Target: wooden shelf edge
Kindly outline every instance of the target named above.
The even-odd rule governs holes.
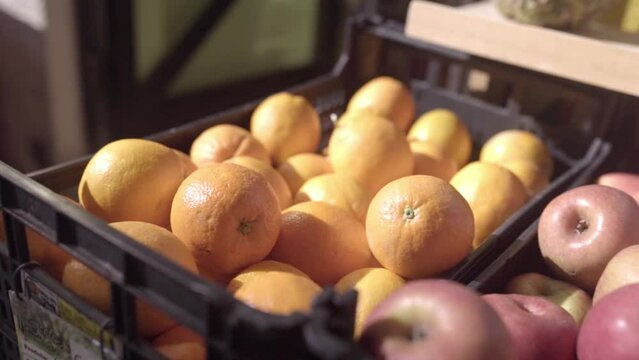
[[[485,11],[466,11],[462,8],[456,8],[425,1],[413,0],[409,8],[405,30],[407,36],[474,55],[603,88],[639,97],[639,46],[600,40],[561,31],[516,23]],[[493,4],[483,4],[488,7]]]

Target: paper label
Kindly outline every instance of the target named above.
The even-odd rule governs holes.
[[[102,359],[99,340],[100,326],[80,313],[68,303],[61,299],[53,292],[23,272],[22,280],[24,292],[19,298],[14,291],[9,291],[11,304],[21,360],[79,360]],[[122,350],[121,344],[113,340],[112,335],[105,331],[103,335],[104,343],[104,359],[116,359],[121,358]]]
[[[37,281],[27,273],[22,272],[22,288],[25,289],[25,296],[41,305],[72,325],[83,331],[88,335],[97,340],[100,340],[100,325],[85,316],[64,300],[60,298],[52,291]],[[112,335],[106,330],[102,335],[105,345],[112,348],[114,347]]]

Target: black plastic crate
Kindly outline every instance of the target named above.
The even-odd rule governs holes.
[[[153,359],[159,357],[150,347],[136,337],[133,298],[140,297],[204,336],[211,359],[278,358],[353,359],[365,356],[352,340],[355,300],[355,292],[337,296],[329,287],[317,298],[311,314],[285,317],[268,315],[252,309],[236,301],[222,288],[193,275],[155,254],[84,211],[59,199],[52,191],[73,195],[89,156],[25,176],[0,162],[0,207],[3,211],[9,240],[7,254],[0,257],[8,265],[0,273],[0,280],[4,287],[0,299],[0,308],[9,309],[6,289],[10,286],[18,288],[20,284],[12,284],[14,271],[29,262],[24,231],[25,224],[43,234],[112,282],[112,317],[108,327],[124,345],[124,357]],[[439,107],[447,107],[459,113],[469,127],[477,150],[490,135],[505,129],[520,128],[534,131],[549,144],[557,169],[550,186],[529,201],[464,262],[447,274],[448,278],[465,283],[471,280],[537,218],[548,201],[572,185],[581,174],[597,165],[597,159],[606,156],[610,146],[595,138],[581,138],[579,144],[587,144],[567,151],[556,144],[556,137],[548,137],[545,128],[529,117],[519,114],[511,107],[501,107],[473,98],[464,92],[463,82],[469,66],[467,56],[406,38],[396,23],[381,23],[358,17],[348,23],[345,49],[333,72],[288,89],[309,99],[321,115],[325,142],[332,129],[333,121],[341,112],[351,94],[369,78],[380,75],[392,75],[410,84],[420,112]],[[148,137],[185,152],[198,134],[215,123],[232,123],[247,127],[251,112],[258,104],[259,100]],[[97,323],[107,324],[105,318],[36,267],[23,267],[25,272],[52,290]],[[1,313],[9,338],[13,333],[11,314]],[[439,80],[445,70],[432,65],[442,61],[449,64],[444,87]],[[3,346],[0,355],[15,356],[15,347]],[[574,139],[574,133],[564,135]]]
[[[541,255],[538,244],[537,237],[538,221],[535,221],[519,236],[515,240],[500,256],[469,283],[468,287],[485,294],[501,292],[508,282],[511,279],[517,275],[529,272],[536,272],[552,276]]]
[[[4,300],[5,295],[11,287],[10,282],[2,276],[0,280],[0,291],[2,291],[3,297],[1,302],[0,300],[0,358],[10,360],[17,360],[19,359],[16,335],[13,328],[13,320],[11,317],[11,312],[7,302]],[[0,253],[0,272],[6,273],[10,273],[9,258],[4,254]]]
[[[0,330],[0,345],[4,349],[2,354],[4,355],[3,359],[10,360],[19,360],[20,358],[18,352],[17,341],[11,332],[7,332]]]

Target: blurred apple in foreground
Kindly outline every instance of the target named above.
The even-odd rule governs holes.
[[[553,199],[544,210],[539,221],[538,236],[540,250],[546,262],[558,277],[571,283],[589,292],[593,291],[608,261],[618,252],[625,247],[639,243],[639,207],[634,199],[622,191],[602,185],[586,185],[568,191]]]
[[[639,283],[639,245],[633,245],[622,250],[613,257],[607,265],[598,282],[594,294],[593,301],[596,302],[609,293],[621,287],[634,283]]]
[[[482,296],[484,300],[497,312],[511,335],[516,351],[516,356],[512,359],[525,360],[534,360],[538,359],[551,360],[572,360],[575,356],[575,346],[579,327],[569,313],[557,305],[542,297],[513,294],[491,294]]]
[[[590,296],[584,291],[571,284],[558,280],[553,279],[544,275],[536,273],[526,273],[512,278],[506,286],[504,292],[524,295],[539,296],[543,297],[558,305],[568,312],[579,325],[582,323],[583,319],[591,307],[592,301]]]
[[[482,300],[480,296],[471,290],[450,280],[414,280],[393,293],[375,308],[365,323],[361,339],[362,346],[379,359],[409,359],[488,360],[513,359],[515,354],[511,339],[504,325],[497,314]]]
[[[593,307],[586,317],[579,333],[577,345],[577,352],[579,360],[634,360],[639,358],[639,283],[620,288],[600,299]]]
[[[616,173],[611,173],[605,174],[599,177],[597,181],[597,184],[609,186],[623,191],[631,196],[639,203],[639,175],[635,174],[618,172]]]

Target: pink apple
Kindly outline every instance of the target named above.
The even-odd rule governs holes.
[[[639,175],[635,174],[618,172],[616,173],[611,173],[605,174],[599,177],[597,181],[597,184],[609,186],[623,191],[631,196],[639,203]]]
[[[512,359],[525,360],[572,360],[575,356],[575,347],[578,331],[578,326],[570,314],[557,305],[542,297],[513,294],[492,294],[483,296],[484,300],[496,311],[506,326],[513,340],[517,355]]]
[[[639,358],[639,284],[632,284],[616,290],[600,299],[593,307],[586,317],[579,333],[577,344],[577,352],[579,360],[635,360]]]
[[[398,359],[407,360],[414,359],[489,360],[514,359],[514,349],[506,328],[497,315],[481,298],[478,294],[453,281],[428,279],[430,280],[416,280],[408,283],[393,293],[375,308],[367,320],[360,340],[364,348],[379,359]]]
[[[634,199],[622,191],[602,185],[586,185],[568,191],[553,199],[544,210],[539,221],[538,236],[540,250],[546,262],[557,276],[589,292],[593,291],[608,261],[619,251],[628,246],[639,243],[639,206]]]
[[[536,273],[527,273],[516,276],[510,280],[504,289],[504,293],[512,293],[524,295],[539,296],[543,297],[561,307],[568,312],[579,325],[582,323],[584,317],[591,307],[592,303],[592,299],[586,292],[571,284]]]
[[[607,264],[597,284],[594,294],[593,301],[596,302],[607,294],[621,287],[634,283],[639,283],[639,245],[632,245],[618,252]]]

